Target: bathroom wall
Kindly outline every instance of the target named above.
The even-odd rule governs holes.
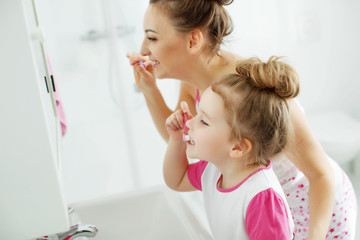
[[[357,69],[359,65],[360,48],[358,46],[360,39],[359,16],[360,2],[353,0],[310,1],[262,0],[253,1],[249,0],[235,1],[228,9],[232,16],[235,23],[235,32],[229,41],[228,48],[244,56],[260,56],[265,60],[272,55],[287,56],[288,62],[294,65],[300,76],[302,87],[299,99],[308,113],[323,111],[344,111],[360,120],[360,108],[358,91],[360,90],[360,73]]]
[[[101,38],[106,29],[103,6],[99,0],[70,1],[38,0],[40,16],[46,36],[46,42],[54,74],[62,97],[69,130],[63,139],[63,171],[66,196],[69,202],[75,202],[162,183],[162,159],[166,145],[157,133],[153,125],[142,95],[135,91],[133,75],[125,55],[128,51],[138,51],[143,38],[142,25],[142,17],[148,3],[148,0],[118,1],[113,0],[105,1],[111,5],[115,24],[119,26],[119,34],[128,32],[117,40],[118,49],[110,49],[108,38]],[[235,0],[231,6],[227,7],[234,20],[235,28],[234,34],[228,39],[224,47],[245,57],[258,56],[265,60],[272,55],[283,55],[297,70],[302,81],[302,89],[299,99],[308,113],[337,110],[345,111],[360,120],[360,109],[358,92],[360,88],[360,74],[358,70],[360,49],[357,45],[360,40],[360,31],[358,25],[360,18],[356,11],[360,8],[360,2],[355,0],[321,0],[317,1],[303,0],[292,1],[278,0]],[[171,80],[161,80],[158,84],[170,106],[174,107],[176,103],[178,82]],[[131,126],[124,126],[123,111],[120,94],[125,96]],[[139,181],[134,181],[131,165],[137,165],[136,172],[139,176]],[[126,128],[131,128],[133,139],[126,138]],[[112,54],[118,55],[117,62],[111,58]],[[134,153],[129,153],[129,144]]]

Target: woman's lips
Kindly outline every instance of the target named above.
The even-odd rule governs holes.
[[[157,60],[151,60],[153,66],[156,66],[160,64],[161,63]]]

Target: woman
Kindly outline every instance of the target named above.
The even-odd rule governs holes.
[[[150,4],[144,16],[144,27],[145,35],[140,54],[134,53],[128,55],[130,62],[134,67],[134,74],[138,88],[143,92],[148,107],[154,122],[162,137],[168,142],[169,137],[165,125],[166,118],[175,111],[168,108],[156,84],[156,78],[173,78],[181,81],[178,109],[181,101],[195,102],[197,88],[202,93],[211,83],[220,79],[225,75],[235,73],[236,62],[243,59],[232,53],[220,50],[220,45],[224,37],[230,34],[232,30],[232,22],[222,5],[229,4],[233,1],[187,0],[150,0]],[[293,100],[289,100],[290,118],[295,131],[286,151],[274,162],[274,170],[285,192],[295,222],[295,239],[303,239],[314,240],[336,238],[353,239],[356,219],[356,201],[354,192],[348,178],[334,161],[328,158],[312,131],[300,106]],[[190,104],[190,111],[194,116],[195,110],[195,104]],[[181,116],[177,116],[180,122]]]

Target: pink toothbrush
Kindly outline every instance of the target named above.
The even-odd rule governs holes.
[[[183,113],[183,123],[184,127],[183,136],[183,141],[186,142],[191,140],[188,134],[189,129],[186,125],[186,121],[189,119],[190,119],[187,113]],[[196,113],[198,113],[198,111],[200,99],[199,89],[197,89],[197,92],[195,100]]]
[[[188,134],[189,129],[186,125],[186,121],[190,119],[187,113],[183,113],[183,123],[184,127],[183,134],[183,141],[185,142],[190,141],[190,138]]]
[[[150,62],[145,62],[142,60],[141,60],[137,62],[136,65],[140,65],[141,67],[145,68],[145,69],[149,66]]]
[[[197,89],[197,92],[195,101],[196,113],[198,113],[199,104],[200,100],[199,89]]]

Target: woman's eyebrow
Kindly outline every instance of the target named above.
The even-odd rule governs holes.
[[[145,33],[151,32],[156,33],[158,33],[154,30],[150,29],[145,29]]]

